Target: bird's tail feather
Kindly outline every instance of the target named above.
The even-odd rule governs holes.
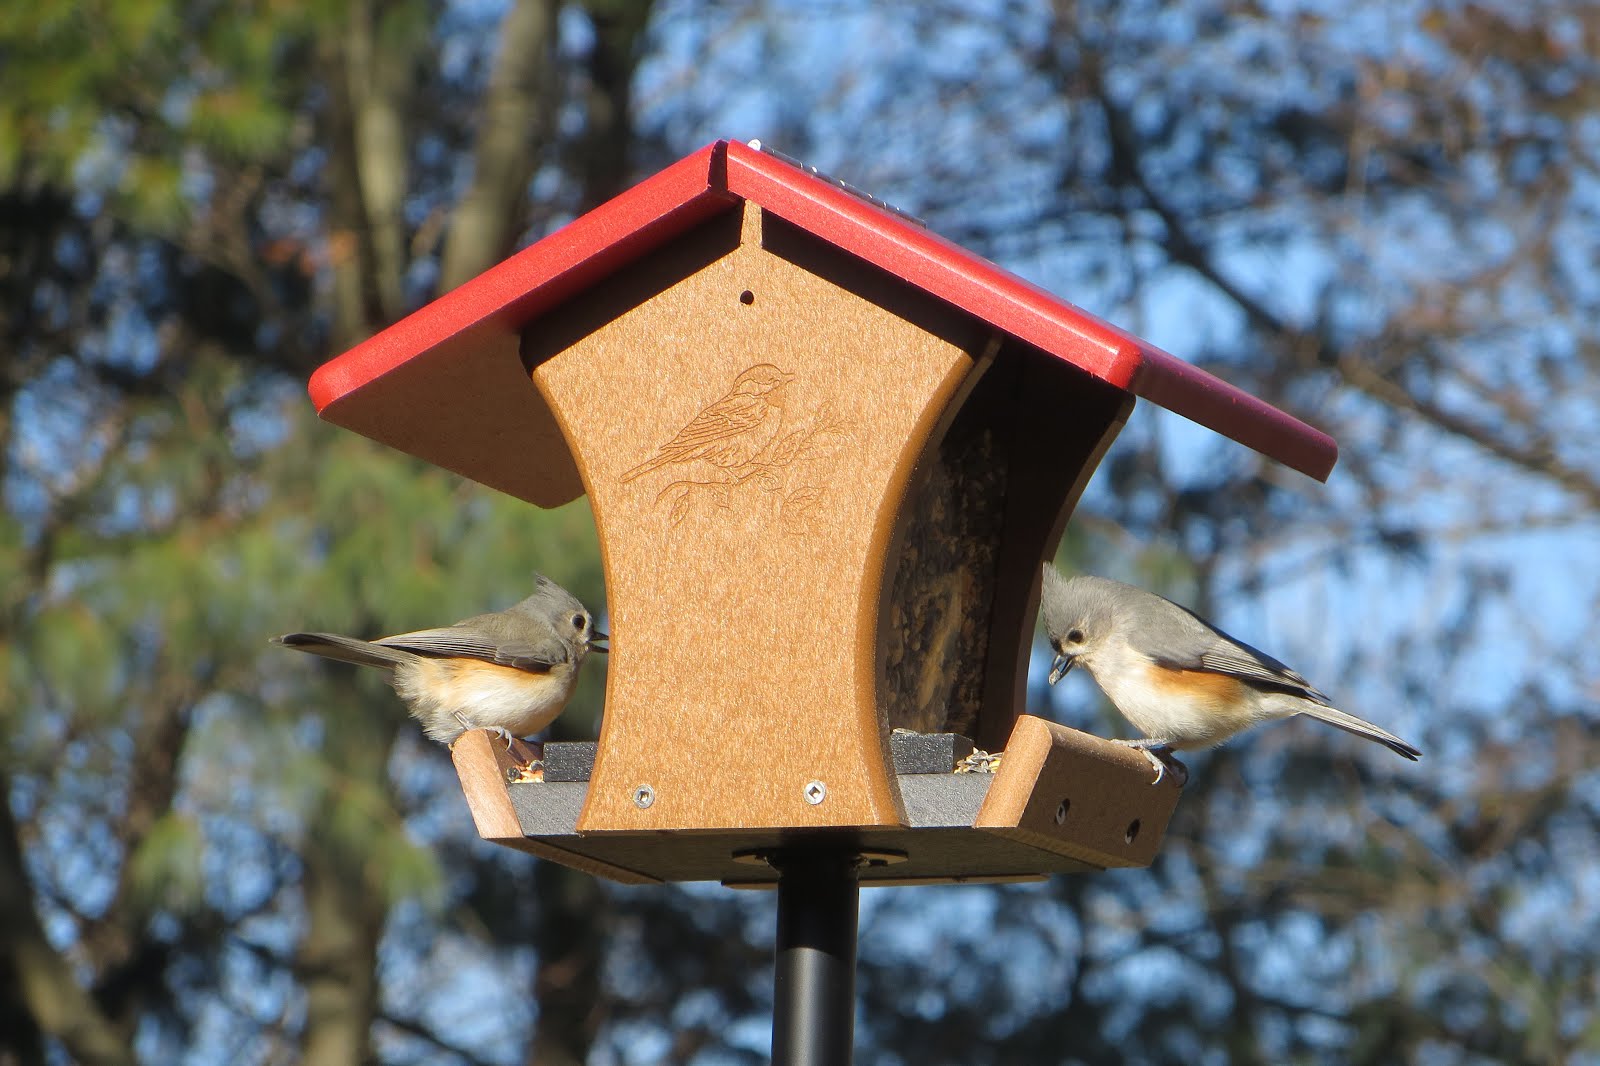
[[[670,455],[658,455],[623,473],[620,480],[625,483],[651,472],[666,464],[670,459]]]
[[[359,665],[391,669],[416,658],[414,653],[335,634],[314,633],[293,633],[271,638],[271,642],[328,658]]]
[[[1318,705],[1302,706],[1300,712],[1354,734],[1381,743],[1403,757],[1416,762],[1422,755],[1420,750],[1391,733],[1358,717],[1332,707]]]

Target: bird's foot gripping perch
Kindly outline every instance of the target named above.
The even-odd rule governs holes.
[[[492,726],[484,728],[503,744],[513,763],[505,772],[508,783],[542,782],[544,778],[543,746],[520,739],[502,727]],[[448,746],[453,750],[455,741]]]
[[[1138,739],[1118,739],[1114,742],[1142,751],[1157,773],[1151,785],[1159,785],[1167,773],[1171,772],[1180,788],[1188,783],[1188,771],[1186,766],[1176,758],[1171,747],[1164,741],[1142,738]]]
[[[544,782],[543,745],[531,743],[508,735],[507,750],[514,764],[506,773],[508,783]]]

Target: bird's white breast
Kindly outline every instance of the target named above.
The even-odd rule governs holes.
[[[502,728],[519,737],[538,732],[557,717],[570,697],[576,678],[576,667],[572,663],[560,664],[547,672],[537,673],[470,659],[420,659],[396,670],[395,688],[429,736],[449,744],[467,728]]]
[[[1163,740],[1180,749],[1209,747],[1262,720],[1274,716],[1263,707],[1254,689],[1231,676],[1205,671],[1179,671],[1160,668],[1120,640],[1112,640],[1082,662],[1118,710],[1146,737]]]

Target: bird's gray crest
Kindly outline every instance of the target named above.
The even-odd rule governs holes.
[[[1042,599],[1042,610],[1046,632],[1054,639],[1074,628],[1083,628],[1092,636],[1105,632],[1110,626],[1115,604],[1115,594],[1118,583],[1084,574],[1068,579],[1049,563],[1045,563]]]
[[[570,612],[588,613],[580,601],[561,585],[538,572],[534,576],[535,591],[511,609],[532,617],[551,619]]]

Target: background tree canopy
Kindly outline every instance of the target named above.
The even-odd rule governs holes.
[[[703,886],[622,890],[477,840],[443,751],[425,742],[382,682],[268,648],[266,636],[296,628],[387,633],[508,605],[538,569],[603,605],[592,522],[582,504],[542,513],[315,422],[302,386],[315,365],[715,136],[757,137],[920,215],[935,229],[1333,432],[1345,455],[1326,489],[1144,405],[1108,457],[1070,529],[1063,560],[1166,591],[1295,664],[1347,706],[1423,746],[1416,768],[1316,725],[1280,724],[1200,758],[1155,868],[1012,887],[871,891],[862,903],[860,1062],[1600,1062],[1599,712],[1600,490],[1600,7],[1588,3],[1187,0],[943,0],[933,3],[341,0],[317,4],[60,0],[0,10],[0,730],[0,1062],[623,1063],[763,1061],[768,1033],[772,899]],[[1053,710],[1100,732],[1126,728],[1077,680]],[[560,728],[593,737],[603,663]]]

